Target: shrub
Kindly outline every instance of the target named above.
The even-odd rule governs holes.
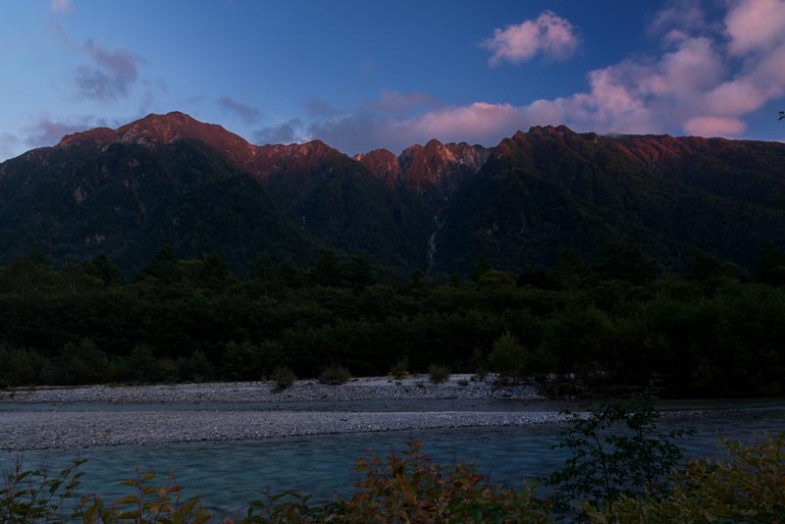
[[[47,358],[35,350],[10,348],[6,346],[0,346],[0,384],[9,387],[13,387],[55,382],[59,371],[51,359]]]
[[[439,384],[444,382],[448,380],[450,376],[450,369],[446,365],[440,364],[431,364],[428,370],[430,381],[435,384]]]
[[[357,472],[364,476],[355,485],[354,494],[348,498],[321,505],[309,505],[307,497],[295,492],[285,494],[280,498],[270,497],[265,501],[254,501],[246,522],[282,523],[287,522],[339,522],[343,523],[432,522],[478,523],[493,522],[552,522],[549,506],[534,496],[534,486],[525,486],[520,490],[506,490],[490,484],[487,478],[477,473],[473,465],[458,465],[448,468],[432,462],[430,458],[422,452],[420,443],[413,441],[402,455],[394,454],[383,460],[377,457],[358,459]]]
[[[503,379],[521,379],[528,373],[528,356],[526,351],[513,335],[506,331],[494,342],[493,349],[489,356],[489,360],[494,369],[498,372]]]
[[[222,366],[222,374],[224,379],[233,380],[244,380],[248,381],[257,379],[262,373],[262,368],[259,358],[259,354],[258,347],[246,340],[242,342],[229,342],[226,346],[221,360]]]
[[[77,510],[74,502],[75,494],[80,478],[83,474],[77,470],[85,461],[74,461],[70,466],[61,471],[60,475],[52,475],[48,470],[23,470],[19,462],[12,471],[5,474],[0,489],[0,522],[7,523],[48,522],[67,521]]]
[[[69,342],[62,348],[59,361],[60,382],[64,384],[90,384],[99,383],[103,381],[112,380],[111,373],[111,360],[109,355],[96,347],[92,340],[84,339],[78,342]]]
[[[289,367],[277,367],[273,373],[272,380],[274,382],[276,391],[281,391],[291,387],[296,379],[294,372]]]
[[[472,380],[485,380],[488,374],[488,364],[484,356],[483,352],[479,349],[475,349],[473,353],[469,363],[470,367],[474,370],[475,374]]]
[[[98,495],[82,496],[76,516],[85,524],[126,523],[168,524],[173,523],[206,524],[213,521],[212,516],[202,503],[200,498],[183,500],[181,494],[182,489],[173,475],[156,485],[155,481],[157,477],[155,473],[138,474],[136,478],[123,481],[119,484],[131,488],[133,494],[121,497],[109,505]]]
[[[196,350],[189,356],[181,361],[180,374],[184,379],[191,380],[198,383],[210,379],[213,375],[213,367],[206,353],[202,350]]]
[[[660,497],[650,494],[640,498],[624,497],[602,509],[588,508],[588,515],[597,522],[782,522],[785,515],[785,431],[776,436],[767,435],[761,440],[745,447],[736,441],[723,441],[727,449],[727,458],[716,462],[705,460],[693,460],[685,470],[672,475],[673,489],[666,497]]]
[[[410,375],[408,370],[409,366],[408,358],[404,357],[399,359],[391,369],[389,373],[394,379],[399,380],[405,379]]]
[[[128,358],[128,362],[129,368],[132,374],[131,378],[136,381],[144,383],[153,383],[162,380],[162,375],[158,360],[154,354],[153,348],[149,345],[143,344],[133,348]]]
[[[635,398],[602,406],[591,411],[587,416],[581,413],[567,413],[569,426],[561,434],[559,443],[553,448],[568,449],[571,453],[561,469],[550,476],[547,482],[556,487],[562,501],[586,501],[599,508],[621,497],[637,496],[647,493],[656,496],[666,492],[669,485],[669,474],[682,458],[682,451],[673,441],[692,432],[684,429],[676,429],[666,433],[658,433],[655,422],[661,414],[652,407],[650,400],[642,398]]]
[[[321,384],[334,385],[343,385],[351,379],[351,374],[349,370],[343,366],[331,365],[322,372],[319,377],[319,381]]]

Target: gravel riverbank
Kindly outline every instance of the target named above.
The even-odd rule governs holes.
[[[532,386],[496,387],[492,378],[484,380],[472,380],[472,375],[462,375],[454,374],[444,383],[434,384],[429,381],[427,375],[416,375],[400,380],[383,377],[355,378],[340,386],[320,384],[317,380],[298,380],[290,387],[282,391],[276,391],[273,382],[208,383],[140,386],[106,385],[79,387],[46,387],[0,391],[0,410],[4,401],[23,402],[94,402],[117,403],[200,402],[267,402],[329,400],[400,400],[423,399],[509,399],[528,400],[541,398]]]
[[[176,442],[247,440],[304,435],[487,426],[525,425],[555,420],[558,416],[548,412],[451,410],[468,400],[497,399],[533,400],[540,398],[532,387],[496,388],[490,381],[472,381],[470,375],[453,375],[446,383],[432,385],[425,376],[416,376],[398,381],[384,377],[355,379],[341,386],[322,385],[315,381],[297,381],[291,388],[276,393],[273,384],[264,382],[134,386],[100,386],[69,388],[38,388],[0,392],[0,448],[10,450],[83,447]],[[442,411],[341,411],[341,401],[418,400],[448,400]],[[301,405],[311,401],[337,401],[335,411],[309,411]],[[205,409],[161,409],[155,404],[174,404],[178,403],[205,404]],[[288,411],[279,407],[287,402],[299,403],[297,410]],[[139,404],[141,409],[118,410],[116,405]],[[232,409],[213,409],[210,404],[233,404]],[[89,409],[62,409],[69,405],[84,406],[89,404]],[[265,410],[265,403],[276,403],[276,410]],[[244,403],[253,403],[253,409],[244,409]]]

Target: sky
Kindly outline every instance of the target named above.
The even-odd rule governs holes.
[[[367,0],[0,0],[0,161],[33,148],[56,144],[64,134],[99,126],[115,128],[150,113],[185,112],[202,121],[219,124],[256,144],[301,142],[318,138],[349,154],[385,147],[395,152],[430,139],[495,145],[500,139],[536,125],[566,125],[579,132],[691,135],[785,141],[785,122],[777,122],[777,112],[785,109],[785,0],[426,0],[387,2]]]

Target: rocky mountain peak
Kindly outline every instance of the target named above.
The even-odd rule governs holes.
[[[60,140],[58,146],[62,147],[85,146],[102,147],[110,143],[114,138],[116,133],[115,130],[105,127],[96,128],[66,135]]]
[[[226,155],[235,162],[241,165],[249,165],[255,155],[255,147],[239,136],[226,130],[221,125],[203,123],[181,112],[171,112],[164,115],[151,114],[139,120],[118,128],[114,142],[123,143],[132,143],[151,147],[170,144],[179,140],[198,140]]]
[[[280,144],[270,144],[256,147],[255,157],[253,165],[253,172],[261,178],[265,178],[277,171],[289,171],[296,170],[303,171],[313,169],[331,160],[343,158],[348,159],[346,155],[319,140],[314,140],[300,144],[296,143],[284,145]]]
[[[173,143],[179,140],[198,140],[225,155],[238,165],[245,166],[250,165],[256,153],[256,148],[239,136],[226,130],[220,125],[203,123],[181,112],[171,112],[164,115],[151,114],[141,119],[122,126],[115,130],[108,128],[98,128],[65,136],[56,147],[90,146],[104,148],[114,143],[143,145],[152,148]]]
[[[460,171],[464,174],[477,172],[487,157],[487,150],[480,146],[473,146],[463,143],[457,144],[453,143],[445,144],[432,138],[425,146],[413,146],[404,150],[399,161],[401,168],[401,178],[404,184],[408,184],[416,188],[421,187],[425,184],[438,184],[456,171]]]
[[[382,148],[371,151],[367,153],[355,155],[353,159],[364,165],[372,174],[386,183],[394,186],[398,184],[400,180],[400,166],[398,157],[390,151]]]
[[[440,185],[446,178],[450,178],[457,170],[464,174],[472,174],[477,172],[487,159],[489,150],[481,146],[458,143],[445,144],[433,138],[424,145],[414,144],[404,149],[398,157],[386,149],[378,149],[367,153],[355,155],[354,159],[362,164],[378,178],[393,185],[403,184],[405,186],[418,191],[429,185]]]

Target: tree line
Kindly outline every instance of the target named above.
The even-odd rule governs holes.
[[[0,269],[0,385],[259,380],[270,377],[277,368],[288,367],[300,378],[315,377],[330,366],[344,366],[354,375],[384,375],[404,361],[409,372],[424,372],[435,363],[459,372],[499,371],[515,380],[533,380],[552,394],[606,394],[642,391],[668,396],[778,395],[785,391],[781,377],[785,374],[785,253],[772,244],[761,250],[758,267],[749,275],[706,255],[696,256],[687,275],[664,274],[633,245],[610,245],[602,259],[590,265],[568,249],[551,268],[522,268],[518,275],[494,269],[480,259],[472,278],[448,277],[433,280],[418,270],[405,279],[361,256],[347,257],[326,250],[310,268],[301,269],[260,256],[245,275],[233,274],[220,256],[184,260],[165,247],[132,279],[125,279],[104,255],[84,263],[52,268],[43,256],[28,256]]]

